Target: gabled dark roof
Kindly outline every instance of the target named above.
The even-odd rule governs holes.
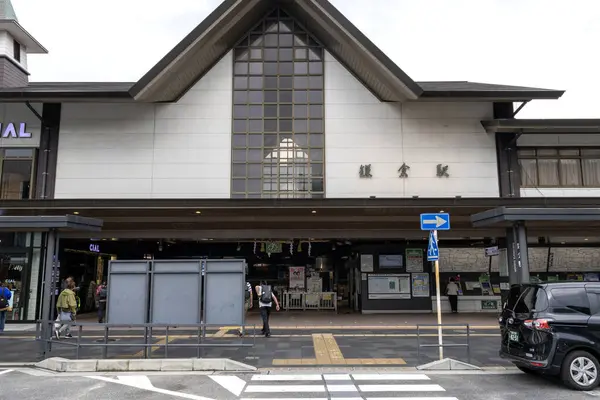
[[[304,25],[320,42],[382,101],[402,101],[408,99],[417,99],[421,93],[421,88],[366,37],[327,0],[226,0],[133,86],[131,93],[136,100],[147,101],[175,101],[192,85],[207,72],[262,18],[275,7],[280,7]]]
[[[468,98],[472,99],[475,98],[499,100],[505,99],[511,101],[542,99],[559,99],[565,92],[561,90],[545,89],[538,88],[504,85],[472,82],[466,81],[432,81],[430,82],[417,82],[423,90],[421,98]]]
[[[105,101],[120,100],[133,100],[129,92],[134,83],[128,82],[31,82],[25,87],[0,88],[0,99],[29,101],[90,100],[101,100]]]

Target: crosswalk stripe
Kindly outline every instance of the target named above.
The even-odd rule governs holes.
[[[245,393],[287,393],[300,392],[304,393],[317,392],[325,392],[325,385],[250,385],[245,388]]]
[[[347,380],[351,380],[351,378],[349,374],[324,374],[323,376],[326,381],[334,381]]]
[[[252,376],[252,381],[322,381],[321,375],[314,374],[312,375],[288,375],[282,374],[284,375],[256,375]]]
[[[365,399],[368,400],[459,400],[458,398],[454,397],[369,397]],[[256,399],[251,399],[254,400],[258,400]],[[275,399],[271,399],[269,400],[273,400]],[[337,400],[339,399],[334,399]]]
[[[0,371],[0,375],[9,373],[13,371],[14,370],[9,369],[8,370],[4,370]]]
[[[239,400],[297,400],[300,398],[281,398],[277,397],[279,398],[242,398]],[[306,398],[302,397],[301,400],[329,400],[326,398]],[[341,400],[343,399],[338,399]],[[393,399],[396,400],[398,399]]]
[[[422,374],[352,374],[353,378],[358,381],[370,380],[375,381],[398,380],[430,380],[429,376]]]
[[[354,385],[332,385],[328,384],[326,389],[330,392],[358,392],[358,388]]]
[[[401,385],[389,384],[384,384],[380,385],[359,385],[360,391],[363,392],[417,392],[442,391],[446,390],[440,386],[436,384],[424,385],[400,384]]]

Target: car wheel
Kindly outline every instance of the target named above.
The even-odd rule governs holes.
[[[583,391],[591,390],[597,387],[599,383],[599,363],[596,357],[585,351],[575,351],[568,354],[565,358],[562,365],[561,372],[562,378],[566,385],[573,389]]]
[[[516,365],[517,368],[523,372],[529,374],[538,374],[538,371],[534,370],[530,368],[518,365]]]

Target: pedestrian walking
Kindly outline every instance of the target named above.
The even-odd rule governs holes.
[[[7,288],[5,282],[0,282],[0,333],[4,332],[7,313],[9,309],[10,304],[10,300],[12,296],[12,292]]]
[[[446,288],[446,293],[448,297],[451,307],[452,313],[458,313],[457,307],[458,301],[459,286],[458,285],[454,277],[452,277]]]
[[[75,320],[78,306],[74,290],[76,286],[74,281],[70,278],[68,278],[66,283],[68,287],[61,292],[57,299],[56,305],[59,316],[59,321],[62,322],[57,329],[55,323],[55,335],[58,340],[62,332],[65,332],[65,338],[72,338],[70,331],[70,325],[69,323]]]
[[[107,301],[107,287],[106,282],[102,282],[98,287],[96,291],[96,296],[98,299],[98,323],[103,323],[105,318],[106,307]]]
[[[244,323],[246,320],[248,315],[248,311],[253,308],[253,293],[251,283],[247,282],[244,290],[245,294],[245,302],[244,306],[245,310],[245,314]],[[245,333],[245,328],[246,327],[242,326],[240,327],[239,336],[243,337]]]
[[[260,285],[256,287],[256,290],[259,301],[259,307],[261,316],[263,323],[262,334],[266,337],[270,337],[271,335],[269,323],[272,306],[272,303],[275,302],[277,312],[280,308],[279,303],[277,298],[272,291],[271,286],[266,284],[263,280]]]

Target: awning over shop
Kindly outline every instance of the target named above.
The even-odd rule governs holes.
[[[0,231],[26,231],[30,232],[55,230],[61,232],[79,232],[84,231],[93,232],[97,232],[101,230],[103,224],[102,220],[93,218],[82,217],[74,215],[36,216],[6,216],[0,216]]]
[[[508,227],[519,221],[525,222],[528,225],[540,227],[543,226],[564,227],[586,229],[592,227],[600,227],[600,207],[588,208],[574,208],[570,207],[558,208],[522,208],[500,207],[472,215],[471,220],[474,227]]]
[[[533,134],[566,133],[589,133],[591,134],[600,133],[600,119],[496,119],[480,121],[488,133],[510,133]]]

